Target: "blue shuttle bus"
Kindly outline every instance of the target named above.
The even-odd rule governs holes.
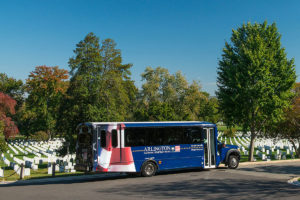
[[[79,124],[77,128],[76,163],[75,169],[79,171],[106,172],[122,172],[139,173],[144,176],[153,176],[157,171],[200,167],[201,168],[217,168],[222,163],[232,169],[237,168],[240,160],[240,154],[238,146],[221,144],[217,139],[218,134],[216,125],[208,122],[192,121],[186,122],[92,122]]]

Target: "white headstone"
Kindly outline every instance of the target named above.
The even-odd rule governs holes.
[[[24,176],[30,176],[30,168],[25,168],[24,171]]]
[[[48,174],[52,174],[52,168],[51,164],[49,168],[48,166]]]

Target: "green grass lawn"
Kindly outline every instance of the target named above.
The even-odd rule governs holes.
[[[37,170],[31,170],[31,172],[30,176],[25,176],[24,180],[42,178],[50,178],[53,176],[50,174],[48,174],[48,169],[47,167],[45,168],[40,168]],[[9,181],[15,181],[20,179],[20,176],[17,174],[16,174],[14,170],[7,167],[8,168],[4,169],[4,174],[5,178],[0,178],[0,180]],[[85,174],[83,172],[69,173],[65,173],[55,172],[55,177],[70,176],[76,176]]]

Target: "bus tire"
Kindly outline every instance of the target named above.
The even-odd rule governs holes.
[[[141,169],[141,175],[145,177],[150,177],[155,175],[157,170],[157,168],[155,164],[156,163],[151,162],[148,162],[144,163]]]
[[[228,168],[231,169],[236,169],[237,168],[239,164],[239,160],[237,156],[233,155],[230,155],[229,157],[228,164]]]

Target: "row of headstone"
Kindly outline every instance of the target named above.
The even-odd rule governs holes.
[[[9,148],[16,154],[18,154],[18,151],[9,144],[8,143]]]
[[[77,171],[74,168],[75,163],[70,162],[66,162],[67,161],[63,162],[56,162],[55,165],[55,170],[56,172],[65,173],[74,173]],[[52,172],[53,164],[49,162],[48,165],[48,174],[52,174]]]
[[[13,149],[18,149],[18,151],[23,153],[27,155],[28,152],[35,155],[35,158],[30,158],[24,155],[22,160],[20,157],[16,158],[12,153],[10,156],[12,160],[7,159],[4,161],[7,165],[12,167],[15,171],[20,164],[24,164],[26,168],[36,170],[38,169],[38,164],[47,163],[51,163],[56,162],[57,169],[55,170],[62,172],[75,172],[74,167],[75,163],[73,162],[75,159],[75,155],[70,155],[63,157],[57,157],[55,150],[63,145],[63,140],[56,139],[52,141],[46,142],[42,142],[28,141],[20,140],[14,141],[9,143],[10,150],[14,151],[16,153]],[[47,156],[42,158],[42,155]],[[50,172],[50,169],[47,170]]]
[[[286,140],[276,140],[276,142],[275,142],[271,139],[266,139],[260,138],[260,139],[255,140],[254,147],[258,149],[258,150],[255,154],[261,159],[267,161],[273,159],[286,159],[288,155],[289,156],[294,159],[294,154],[295,150],[293,146]],[[236,145],[238,145],[243,155],[249,155],[250,143],[250,137],[246,137],[244,136],[228,138],[226,136],[220,135],[219,140],[225,143],[225,145],[228,140],[229,144]],[[297,147],[299,147],[299,144],[297,144]],[[282,149],[286,151],[284,153]],[[274,151],[274,155],[273,157],[273,153]]]

